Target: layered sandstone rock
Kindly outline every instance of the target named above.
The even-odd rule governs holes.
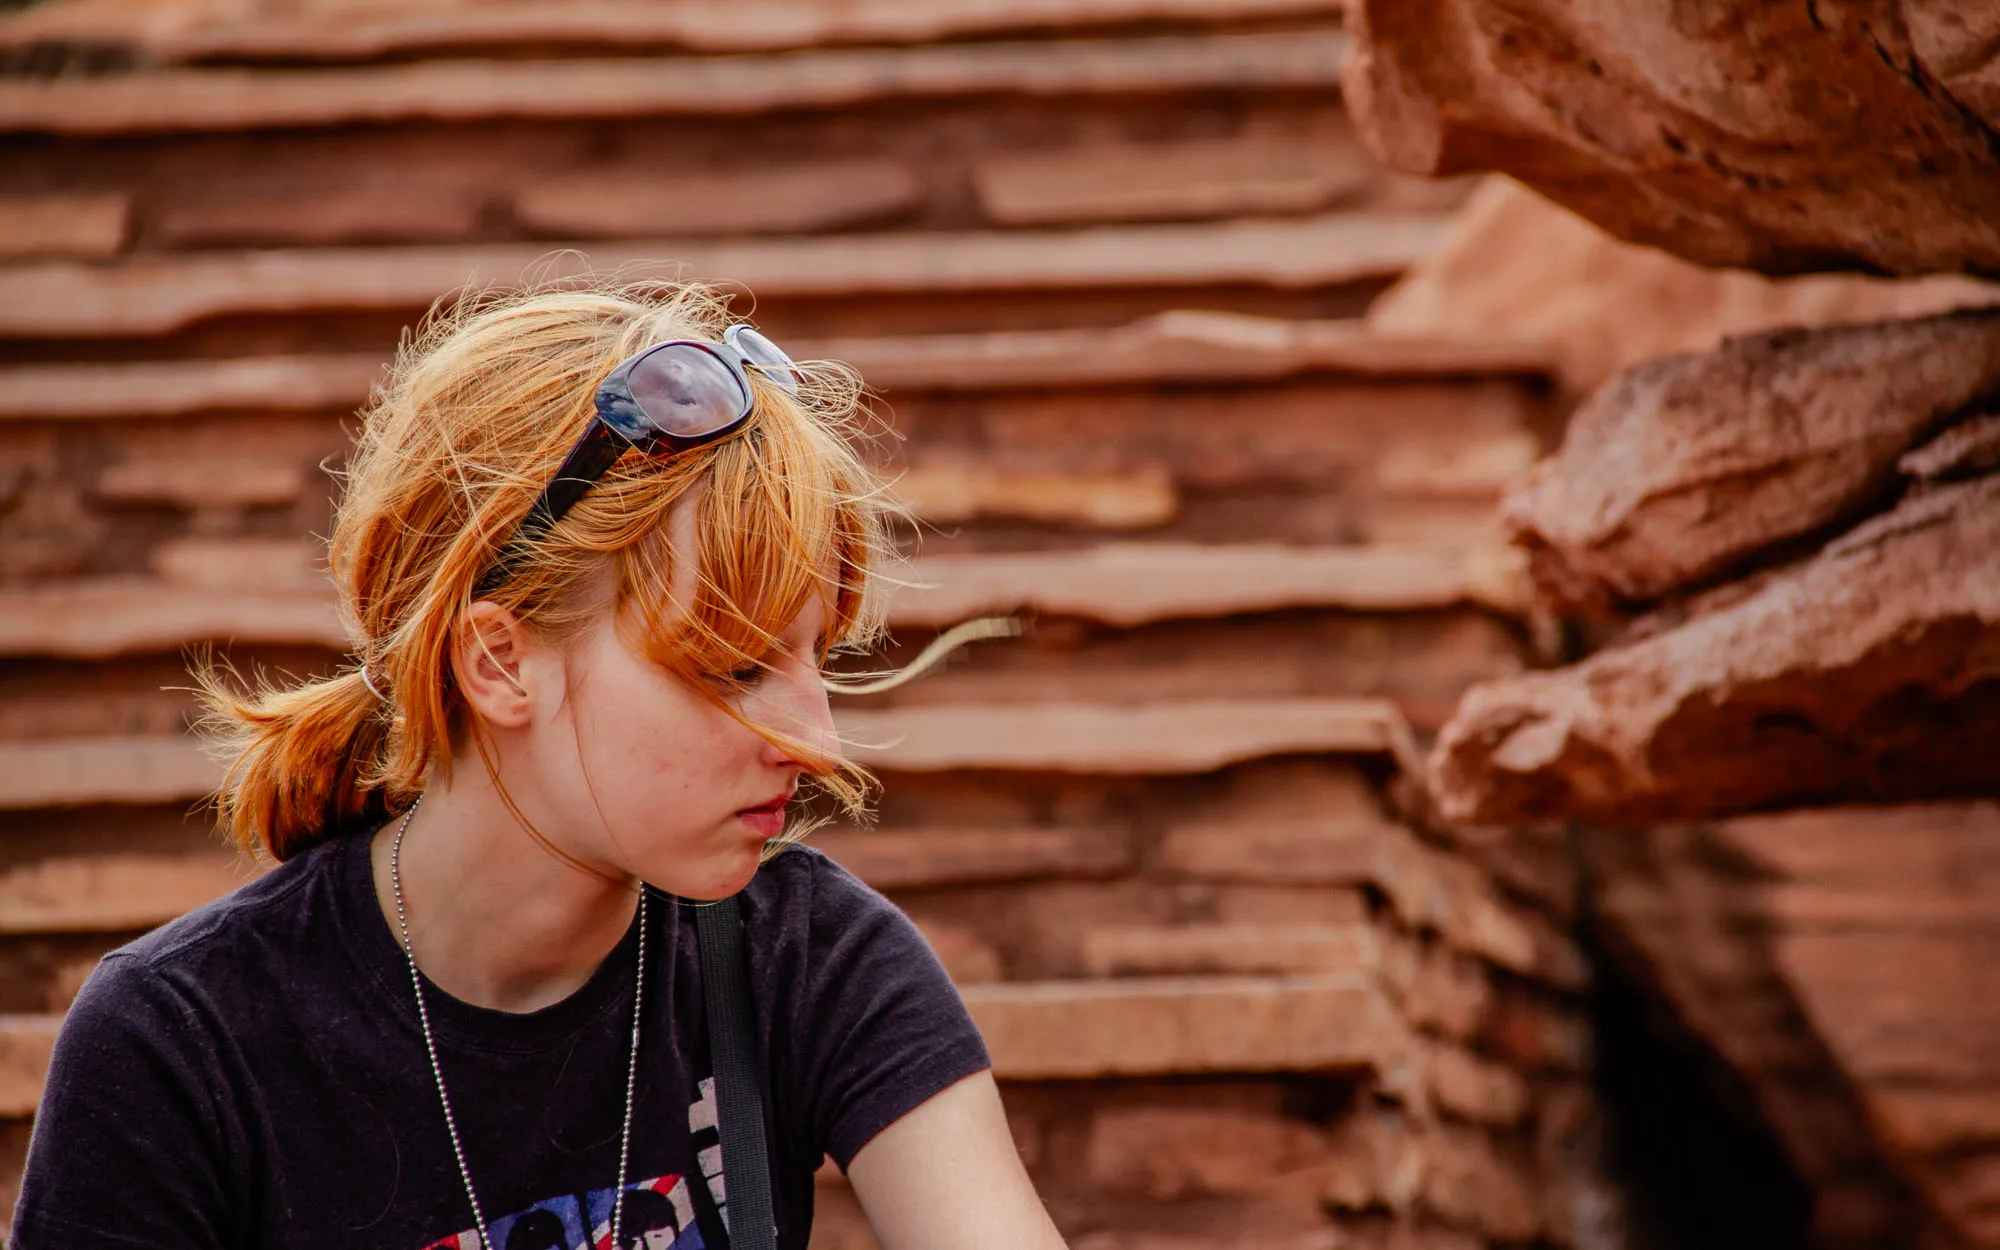
[[[1860,323],[2000,302],[2000,286],[1953,274],[1897,282],[1842,273],[1773,279],[1743,271],[1705,269],[1656,248],[1627,243],[1502,176],[1482,181],[1438,248],[1418,262],[1369,307],[1368,321],[1379,333],[1512,339],[1552,354],[1566,389],[1578,396],[1588,394],[1625,368],[1675,353],[1713,349],[1726,337],[1781,327]]]
[[[1483,170],[1508,171],[1623,238],[1662,247],[1702,264],[1746,267],[1776,274],[1854,268],[1890,273],[2000,272],[2000,84],[1992,8],[1967,0],[1823,0],[1816,4],[1661,5],[1629,0],[1358,0],[1349,7],[1357,46],[1346,75],[1346,91],[1364,136],[1397,169],[1433,175]]]
[[[1749,1091],[1753,1112],[1769,1124],[1799,1173],[1813,1187],[1817,1240],[1824,1245],[2000,1245],[2000,1197],[1992,1181],[2000,1161],[2000,1041],[1992,1006],[2000,997],[2000,931],[1993,923],[1993,900],[2000,895],[2000,807],[1974,803],[1816,810],[1594,837],[1584,842],[1611,954],[1623,969],[1658,996],[1678,1025]]]
[[[2000,734],[2000,421],[1994,407],[2000,324],[1989,311],[1857,324],[1856,311],[1935,294],[1845,278],[1791,282],[1702,274],[1575,226],[1578,252],[1634,260],[1607,273],[1672,278],[1652,290],[1705,292],[1681,330],[1698,350],[1631,366],[1597,389],[1572,416],[1562,448],[1523,479],[1502,510],[1545,608],[1589,620],[1600,647],[1564,667],[1506,677],[1473,688],[1440,734],[1430,762],[1433,794],[1444,817],[1489,825],[1567,818],[1597,825],[1577,839],[1590,875],[1588,923],[1615,966],[1706,1057],[1705,1085],[1738,1122],[1770,1133],[1807,1197],[1815,1248],[2000,1246],[2000,1130],[1993,1122],[2000,1025],[1992,980],[1999,887],[1988,870],[1997,819],[1990,803],[1807,811],[1716,820],[1749,811],[1843,802],[1903,803],[2000,793],[1990,745]],[[1460,264],[1413,277],[1377,307],[1378,325],[1502,321],[1510,290],[1582,367],[1655,354],[1674,318],[1649,319],[1646,279],[1568,302],[1466,252]],[[1789,311],[1808,324],[1714,344],[1721,326]],[[1487,222],[1555,220],[1506,194]],[[1783,298],[1820,282],[1851,293],[1846,305]],[[1452,303],[1453,282],[1490,300]]]
[[[1640,624],[1631,637],[1566,668],[1525,674],[1474,687],[1440,737],[1432,759],[1432,779],[1444,811],[1454,818],[1488,823],[1561,817],[1632,823],[1809,801],[1906,799],[1992,791],[1997,780],[1990,745],[2000,723],[2000,480],[1988,477],[1922,492],[1848,533],[1804,561],[1716,591]]]
[[[1509,499],[1506,521],[1511,539],[1531,554],[1531,572],[1545,601],[1562,609],[1651,601],[1733,570],[1771,547],[1853,520],[1895,486],[1899,457],[2000,386],[2000,313],[1976,312],[1817,331],[1783,330],[1731,341],[1716,351],[1671,358],[1628,370],[1573,413],[1559,454],[1537,466],[1530,481]]]

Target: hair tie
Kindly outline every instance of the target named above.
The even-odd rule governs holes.
[[[360,675],[367,689],[383,702],[389,702],[388,696],[381,691],[373,681],[367,664],[363,663],[359,668]]]

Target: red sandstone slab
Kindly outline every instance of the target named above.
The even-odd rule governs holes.
[[[1535,1241],[1545,1228],[1532,1170],[1514,1142],[1497,1142],[1484,1133],[1465,1128],[1435,1126],[1424,1134],[1422,1151],[1425,1161],[1421,1205],[1444,1221],[1505,1244]]]
[[[1516,1071],[1457,1046],[1442,1044],[1432,1048],[1425,1061],[1430,1094],[1436,1106],[1451,1115],[1478,1124],[1504,1129],[1518,1125],[1532,1109],[1532,1094],[1526,1081]]]
[[[949,524],[984,517],[1005,517],[1102,529],[1138,529],[1167,524],[1179,509],[1179,498],[1170,473],[1164,465],[1127,472],[1080,473],[1015,471],[982,464],[914,466],[896,475],[892,484],[895,497],[926,523]]]
[[[70,932],[111,932],[151,928],[215,899],[250,880],[254,873],[242,859],[224,851],[172,854],[124,853],[54,857],[17,863],[0,872],[0,934],[40,934]]]
[[[175,69],[91,77],[0,80],[0,133],[124,135],[363,125],[421,121],[451,122],[684,116],[727,118],[781,110],[838,109],[869,103],[1001,93],[1039,97],[1198,91],[1336,91],[1349,41],[1336,30],[795,52],[753,56],[490,61],[454,59],[341,69]]]
[[[545,235],[586,238],[678,235],[805,233],[879,223],[916,209],[923,201],[923,187],[916,175],[901,162],[868,159],[752,168],[718,173],[662,172],[655,169],[576,173],[523,189],[514,198],[514,212],[522,223]]]
[[[1022,611],[1082,617],[1127,627],[1155,621],[1315,607],[1376,611],[1431,609],[1473,602],[1511,612],[1527,605],[1517,566],[1506,552],[1382,546],[1308,548],[1245,544],[1206,546],[1158,543],[1105,545],[1074,552],[932,557],[921,564],[919,583],[897,593],[896,617],[905,624],[943,625],[983,615]]]
[[[1874,1125],[1900,1152],[1919,1158],[1928,1158],[1986,1148],[2000,1136],[2000,1082],[1977,1085],[1936,1085],[1923,1082],[1881,1082],[1866,1086],[1859,1092]]]
[[[1514,971],[1563,984],[1573,983],[1578,969],[1544,952],[1531,925],[1498,895],[1476,867],[1418,841],[1409,831],[1387,820],[1242,819],[1225,818],[1170,827],[1160,847],[1159,863],[1169,871],[1199,878],[1250,881],[1372,884],[1386,895],[1398,919],[1410,929],[1437,931],[1454,947]]]
[[[1316,1125],[1269,1105],[1205,1105],[1186,1100],[1175,1103],[1103,1103],[1091,1109],[1083,1163],[1090,1183],[1097,1189],[1163,1202],[1203,1195],[1267,1196],[1298,1188],[1298,1173],[1321,1168],[1331,1160],[1330,1144]]]
[[[1144,145],[1107,145],[988,157],[973,168],[974,186],[989,219],[1007,225],[1044,225],[1117,220],[1155,220],[1310,212],[1322,209],[1367,187],[1380,169],[1351,143],[1229,139]]]
[[[1173,979],[1020,983],[967,987],[963,996],[992,1053],[996,1075],[1004,1079],[1035,1080],[1220,1072],[1368,1070],[1401,1060],[1410,1044],[1384,997],[1364,981],[1352,978],[1177,978]]]
[[[995,389],[1270,380],[1316,372],[1372,377],[1417,376],[1425,378],[1541,374],[1549,370],[1549,352],[1537,344],[1491,336],[1483,338],[1377,334],[1355,319],[1298,320],[1219,311],[1174,310],[1150,316],[1121,327],[834,340],[814,344],[810,354],[848,361],[873,385],[883,390],[980,391]]]
[[[191,588],[216,592],[246,592],[261,596],[272,593],[305,592],[328,598],[332,596],[324,546],[301,538],[181,537],[157,544],[151,553],[154,570],[171,588]]]
[[[1064,231],[926,232],[753,240],[658,239],[593,245],[517,244],[422,248],[277,250],[190,256],[151,255],[108,266],[55,262],[0,268],[0,334],[23,338],[160,335],[213,316],[420,309],[451,292],[518,283],[532,272],[552,280],[583,272],[616,269],[627,279],[686,277],[739,285],[764,298],[1226,286],[1311,289],[1394,275],[1426,252],[1440,236],[1444,219],[1434,214],[1339,214],[1294,220],[1104,227]]]
[[[284,506],[297,503],[306,494],[308,474],[300,464],[251,459],[194,461],[190,457],[171,460],[128,460],[106,466],[89,488],[91,499],[114,505],[163,505],[192,511]]]
[[[191,801],[211,791],[221,781],[221,769],[201,752],[192,738],[179,735],[9,741],[0,745],[0,811],[94,804],[152,804]]]
[[[32,365],[0,369],[0,420],[39,419],[155,418],[209,412],[333,412],[356,408],[385,374],[386,359],[375,355],[328,355],[155,362],[95,362],[79,365]]]
[[[129,232],[132,209],[130,196],[115,193],[0,196],[0,260],[62,256],[97,258],[113,256],[123,248]]]
[[[1156,23],[1216,22],[1338,16],[1338,0],[846,0],[838,5],[815,0],[687,0],[668,5],[635,0],[537,0],[414,8],[394,4],[244,13],[242,6],[186,0],[172,5],[70,4],[43,6],[0,21],[0,47],[23,47],[46,41],[136,44],[153,64],[203,60],[348,61],[425,52],[558,46],[647,49],[681,47],[704,52],[758,52],[841,44],[918,44],[1028,32],[1068,32]]]
[[[0,1118],[17,1119],[32,1115],[37,1105],[61,1018],[53,1015],[0,1014]]]
[[[364,185],[316,189],[298,196],[251,196],[171,202],[149,212],[148,244],[168,249],[244,246],[311,246],[458,241],[476,235],[485,207],[479,196],[457,188],[427,186],[406,181],[390,186]]]
[[[1394,749],[1402,717],[1387,700],[1320,698],[1316,699],[1191,700],[1132,706],[1057,704],[993,707],[911,707],[891,711],[845,712],[838,719],[852,759],[892,773],[975,769],[1142,775],[1208,772],[1239,761],[1273,755],[1333,753],[1388,753]]]
[[[914,828],[890,830],[827,831],[813,835],[810,842],[870,885],[881,890],[915,889],[1063,878],[1097,878],[1118,875],[1133,866],[1133,852],[1128,837],[1113,829],[1063,828]]]
[[[1079,954],[1084,971],[1092,977],[1243,975],[1379,975],[1381,961],[1380,941],[1373,924],[1241,923],[1174,925],[1126,924],[1095,926],[1083,932]]]
[[[83,658],[170,651],[199,641],[292,644],[343,650],[351,644],[329,587],[303,587],[274,590],[234,589],[224,592],[196,585],[173,585],[151,580],[106,580],[75,584],[57,584],[12,591],[0,602],[0,655],[48,655]]]
[[[1930,1083],[1939,1086],[2000,1088],[2000,1026],[1993,1020],[1992,1005],[2000,1000],[2000,926],[1981,931],[1904,929],[1898,930],[1780,932],[1772,946],[1776,960],[1816,1032],[1841,1069],[1857,1085]]]

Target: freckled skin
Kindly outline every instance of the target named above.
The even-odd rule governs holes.
[[[623,876],[639,877],[673,893],[700,898],[723,897],[749,882],[765,838],[776,832],[777,821],[738,814],[792,792],[803,770],[800,764],[674,677],[628,650],[608,623],[575,644],[565,662],[571,677],[569,697],[538,711],[523,752],[551,806],[570,817],[563,823],[574,843],[562,849]],[[831,713],[815,660],[824,611],[815,603],[786,628],[766,670],[733,703],[752,720],[828,751],[835,750]]]

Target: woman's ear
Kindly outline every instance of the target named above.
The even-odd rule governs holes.
[[[537,641],[514,614],[488,600],[475,601],[457,632],[453,647],[454,676],[471,709],[483,720],[496,727],[521,728],[532,720],[532,698],[523,676],[524,662]]]

